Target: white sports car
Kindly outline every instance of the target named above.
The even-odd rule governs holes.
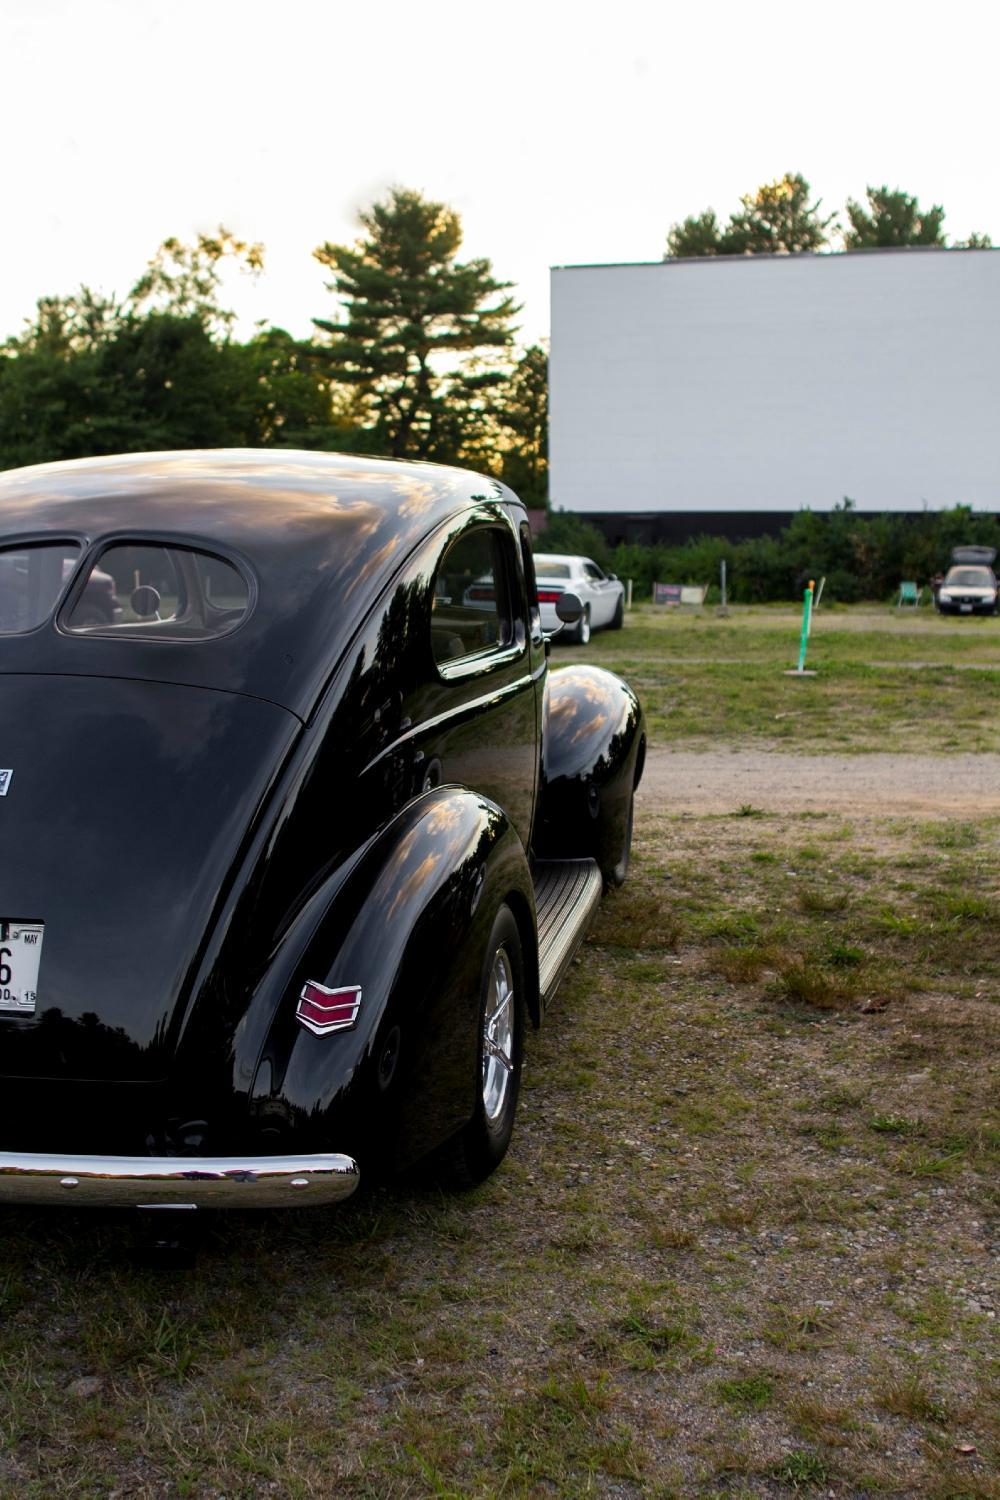
[[[624,586],[614,574],[606,574],[590,557],[536,553],[534,559],[542,627],[547,632],[559,631],[558,640],[586,645],[592,630],[604,627],[620,629],[624,621],[625,593]],[[585,609],[577,625],[562,627],[556,613],[556,605],[560,595],[566,591],[578,595]]]

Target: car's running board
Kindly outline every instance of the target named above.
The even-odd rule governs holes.
[[[539,955],[539,983],[542,1010],[548,1005],[586,932],[599,903],[602,891],[602,876],[595,860],[580,860],[540,862],[535,866],[534,877]]]

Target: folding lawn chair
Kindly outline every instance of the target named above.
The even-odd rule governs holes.
[[[908,607],[918,607],[922,601],[923,588],[918,586],[915,581],[902,581],[899,587],[899,596],[897,602],[897,609]]]

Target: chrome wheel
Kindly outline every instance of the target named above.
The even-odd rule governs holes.
[[[483,1029],[482,1062],[482,1099],[486,1120],[491,1126],[498,1121],[506,1108],[514,1067],[516,1006],[511,967],[504,948],[499,948],[494,957],[487,995]]]
[[[580,619],[577,635],[577,643],[583,645],[589,644],[591,630],[589,609],[586,609]]]
[[[498,908],[482,952],[476,1022],[466,1041],[476,1043],[475,1071],[469,1078],[469,1104],[475,1108],[466,1125],[440,1150],[438,1169],[440,1179],[454,1187],[469,1187],[484,1180],[496,1169],[507,1151],[513,1128],[521,1078],[526,1014],[523,948],[518,925],[510,908],[502,903]]]

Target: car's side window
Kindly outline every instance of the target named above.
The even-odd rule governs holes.
[[[460,536],[445,553],[435,578],[432,605],[431,628],[433,657],[440,664],[479,655],[510,644],[512,639],[510,596],[500,531],[492,527],[480,526]]]
[[[604,581],[605,575],[601,569],[596,565],[592,563],[585,563],[583,566],[584,573],[587,578],[594,581]]]

